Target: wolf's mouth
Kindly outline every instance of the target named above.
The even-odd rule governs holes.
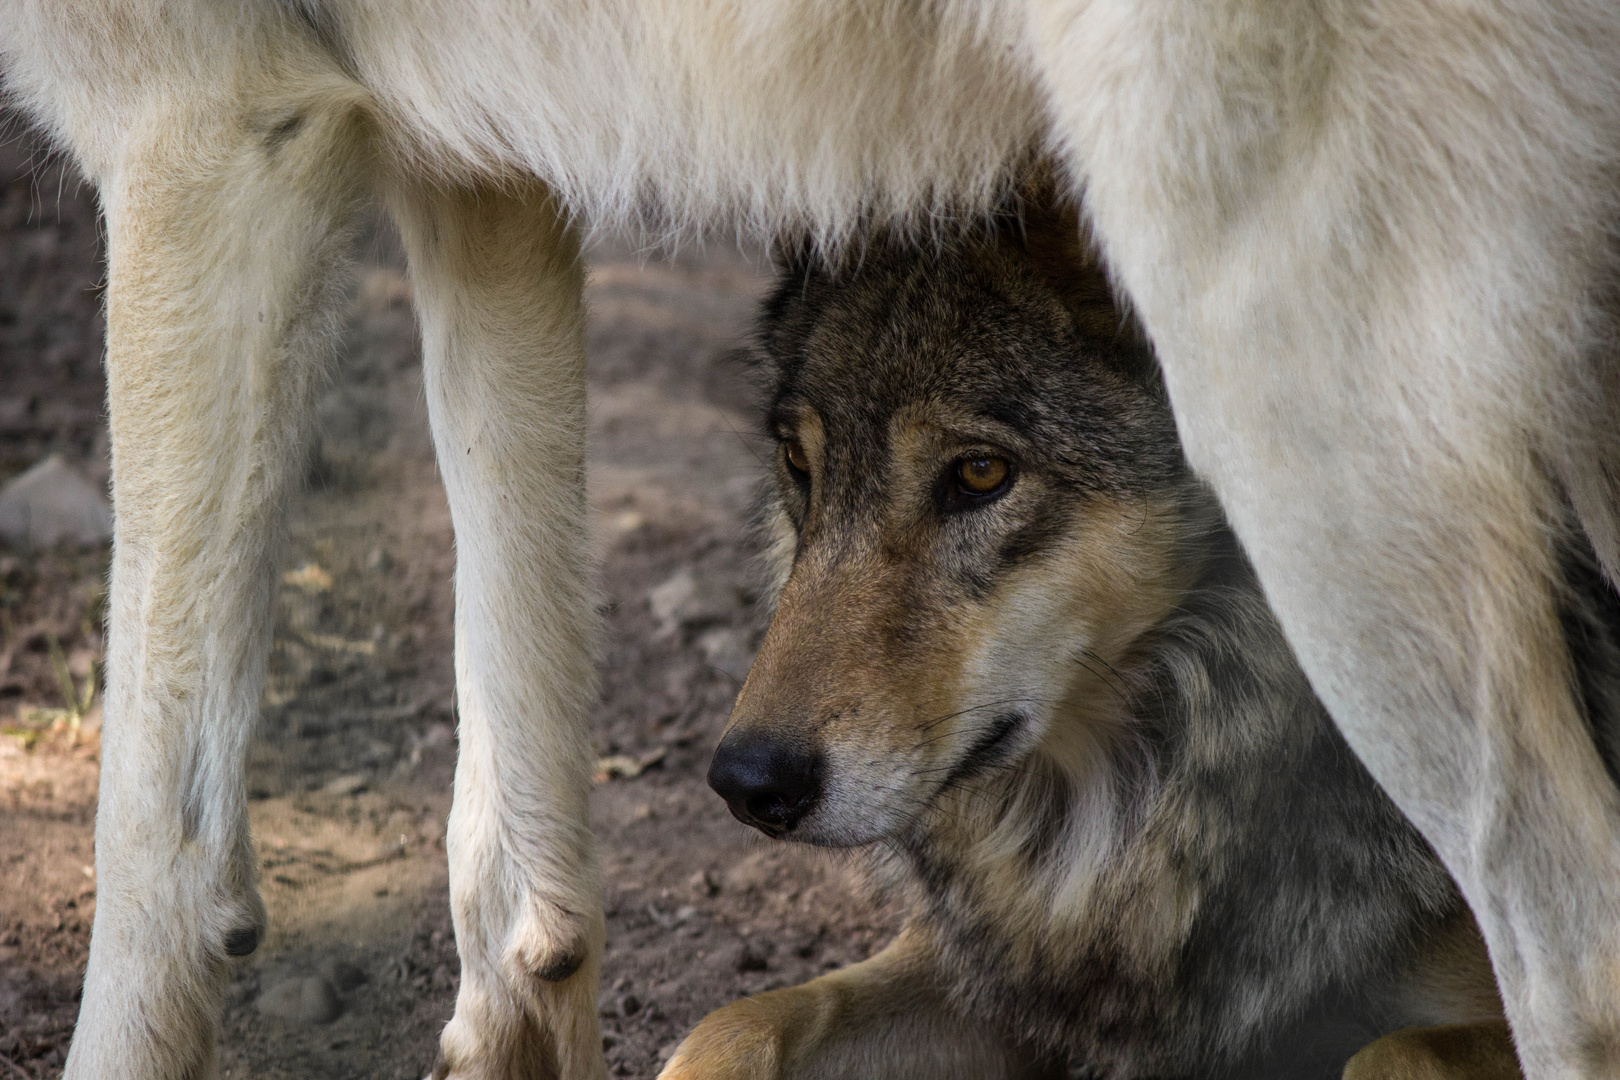
[[[941,785],[940,790],[944,791],[954,785],[1003,763],[1012,749],[1011,743],[1012,737],[1023,725],[1026,718],[1018,711],[1000,714],[969,748]]]

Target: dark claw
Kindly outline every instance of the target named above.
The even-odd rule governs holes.
[[[566,980],[579,970],[585,960],[583,954],[567,954],[555,960],[535,973],[539,978],[547,982],[560,982]]]
[[[231,931],[225,939],[225,950],[227,955],[231,957],[243,957],[251,954],[256,950],[259,939],[259,931],[255,926]]]

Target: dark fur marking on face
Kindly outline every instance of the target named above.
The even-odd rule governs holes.
[[[1008,712],[998,716],[966,751],[941,785],[941,790],[947,789],[1004,761],[1009,754],[1008,742],[1024,723],[1024,717],[1016,712]]]

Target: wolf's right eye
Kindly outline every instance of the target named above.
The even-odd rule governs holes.
[[[1007,483],[1011,473],[1009,463],[1003,458],[986,455],[966,458],[957,463],[957,483],[966,493],[976,496],[987,496],[995,493]]]
[[[789,468],[797,478],[803,479],[808,478],[810,466],[809,459],[802,444],[796,439],[786,439],[783,443],[785,458]]]

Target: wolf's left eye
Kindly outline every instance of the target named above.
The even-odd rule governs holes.
[[[977,496],[984,496],[993,494],[1005,487],[1011,476],[1011,467],[1004,458],[986,455],[968,457],[959,461],[956,466],[956,483],[966,494]]]
[[[784,441],[784,453],[789,468],[796,474],[807,477],[810,469],[810,461],[801,442],[791,438]]]

